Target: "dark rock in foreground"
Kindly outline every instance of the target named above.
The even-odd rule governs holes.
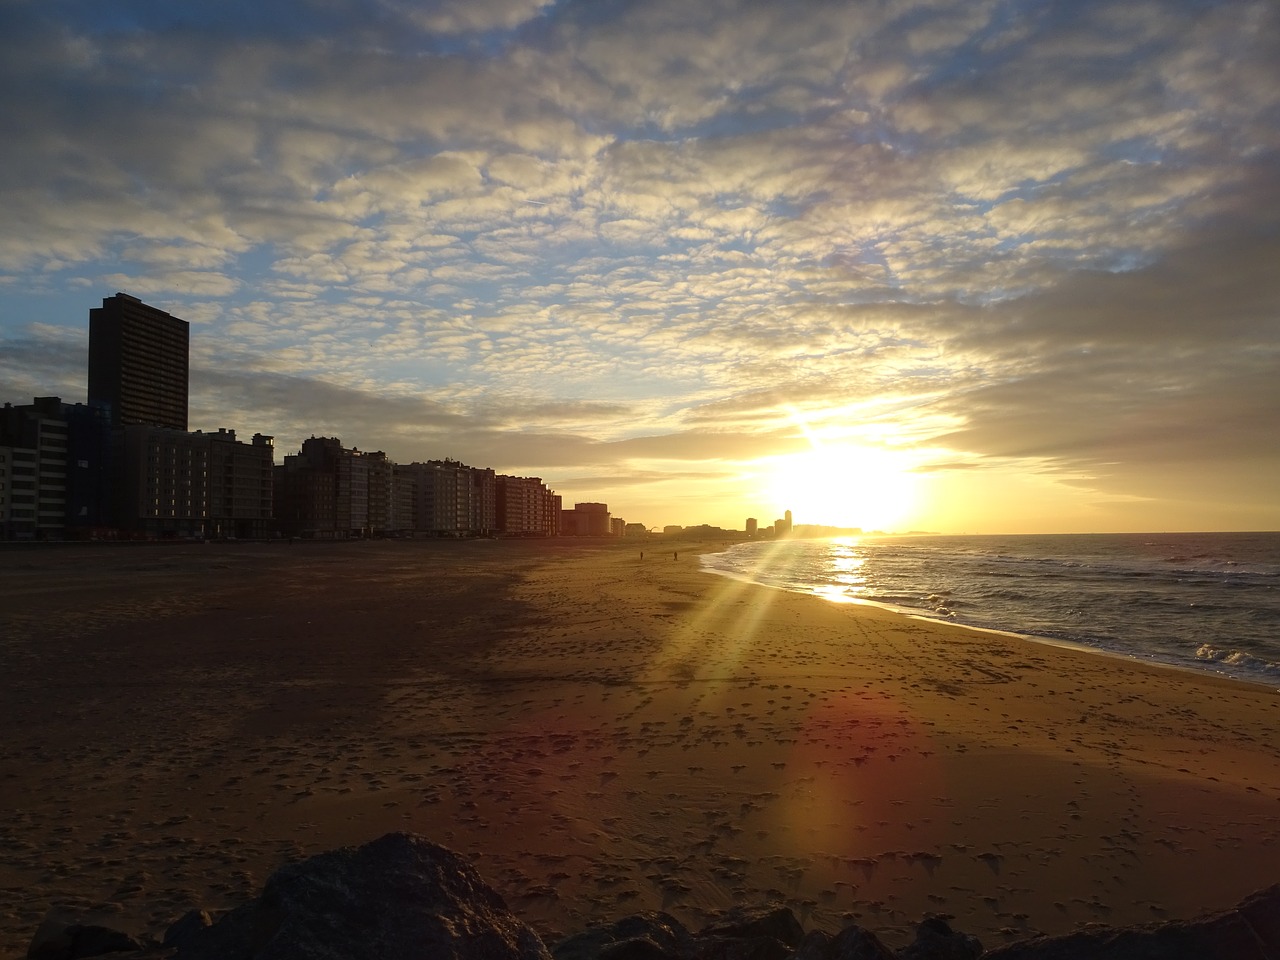
[[[551,960],[548,952],[534,931],[512,914],[500,896],[484,882],[475,868],[458,854],[410,834],[394,832],[361,847],[338,849],[280,869],[269,879],[260,898],[230,912],[208,927],[193,921],[182,931],[169,931],[178,960],[452,960]]]
[[[835,934],[817,930],[807,933],[786,906],[739,907],[726,912],[694,934],[669,914],[651,910],[562,939],[550,953],[532,929],[516,918],[470,863],[452,851],[407,833],[393,833],[360,847],[335,850],[279,869],[268,881],[260,897],[213,920],[204,911],[193,911],[171,925],[162,942],[145,947],[120,932],[97,926],[44,924],[27,952],[30,960],[69,960],[106,955],[158,960],[554,960],[686,960],[992,960],[1280,960],[1280,884],[1249,897],[1236,908],[1197,920],[1120,929],[1101,928],[1016,943],[985,953],[977,938],[953,931],[942,918],[927,918],[918,926],[915,941],[895,954],[871,932],[854,924]]]
[[[1056,937],[1041,937],[996,949],[983,956],[992,960],[1280,960],[1280,883],[1248,897],[1235,908],[1188,922],[1177,921],[1120,929],[1108,928],[1092,929]]]

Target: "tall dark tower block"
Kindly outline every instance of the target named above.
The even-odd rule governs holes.
[[[189,323],[123,293],[105,299],[101,308],[90,308],[88,383],[88,403],[106,402],[109,406],[112,425],[147,424],[186,431],[188,423],[189,349]]]

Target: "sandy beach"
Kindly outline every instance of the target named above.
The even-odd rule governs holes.
[[[1038,932],[1063,933],[1090,921],[1124,925],[1221,909],[1280,878],[1280,699],[1274,690],[769,590],[701,572],[695,546],[617,543],[395,541],[341,544],[212,544],[4,549],[0,564],[0,956],[18,957],[51,907],[129,931],[156,933],[193,905],[219,910],[247,899],[283,861],[407,828],[462,852],[546,940],[643,909],[664,908],[692,927],[733,902],[787,901],[807,925],[836,929],[855,919],[898,947],[925,913],[941,914],[991,947]]]

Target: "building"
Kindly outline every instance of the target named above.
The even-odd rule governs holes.
[[[615,535],[613,522],[606,503],[580,502],[575,504],[573,510],[563,511],[562,524],[564,535],[586,537],[602,537]]]
[[[751,518],[747,518],[745,522],[745,530],[747,537],[752,538],[756,537],[758,533],[758,519],[753,517]]]
[[[132,424],[121,429],[117,438],[116,475],[114,479],[116,525],[127,535],[155,538],[195,538],[204,536],[210,516],[210,447],[207,436],[177,429],[141,424]]]
[[[104,298],[101,308],[91,308],[88,373],[88,397],[90,405],[106,404],[113,427],[144,424],[185,431],[188,425],[189,353],[189,323],[125,294],[117,293],[114,297]]]
[[[448,458],[397,466],[396,473],[399,482],[410,485],[413,491],[410,511],[412,532],[419,535],[460,537],[491,536],[497,531],[497,480],[495,472],[489,468],[475,468]]]
[[[344,453],[339,438],[318,438],[314,436],[303,442],[299,453],[285,456],[282,464],[276,466],[273,491],[275,519],[280,530],[287,535],[321,539],[331,539],[348,536],[349,530],[339,533],[338,512],[338,463]],[[350,492],[345,497],[348,519],[350,512]]]
[[[264,538],[270,534],[273,517],[273,438],[257,433],[250,444],[237,440],[233,430],[220,429],[214,433],[190,432],[135,423],[117,430],[114,477],[114,525],[123,535],[153,538]]]
[[[371,537],[384,537],[393,532],[394,464],[383,451],[378,451],[367,454],[368,468],[368,525]]]
[[[527,478],[499,475],[495,477],[496,530],[504,536],[545,537],[560,536],[561,498],[546,488],[540,478]]]
[[[78,539],[100,539],[114,536],[117,529],[114,482],[118,472],[115,467],[118,445],[110,423],[110,411],[105,405],[63,404],[63,411],[68,424],[66,537]]]
[[[59,397],[36,397],[32,404],[16,406],[6,403],[0,413],[0,539],[60,539],[64,537],[67,517],[67,474],[68,422]]]
[[[416,464],[401,464],[391,463],[392,482],[388,533],[400,537],[413,536],[417,519],[417,481]]]
[[[395,493],[396,468],[383,451],[367,452],[344,448],[338,438],[312,437],[303,442],[299,454],[286,456],[283,463],[275,468],[274,509],[279,529],[286,535],[322,539],[338,539],[384,536],[400,521],[392,516]]]
[[[788,536],[792,533],[793,527],[792,512],[788,510],[784,512],[784,517],[774,521],[773,528],[775,535],[779,537]]]
[[[206,535],[218,538],[261,539],[269,536],[273,531],[274,437],[256,433],[249,444],[237,440],[234,430],[219,429],[216,433],[207,434],[209,442],[209,520],[205,530]]]

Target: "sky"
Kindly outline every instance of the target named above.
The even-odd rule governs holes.
[[[85,400],[88,310],[121,290],[191,322],[191,428],[275,435],[278,462],[313,434],[405,461],[448,458],[542,479],[566,501],[606,501],[615,517],[647,525],[770,523],[790,508],[796,522],[955,533],[1280,529],[1280,7],[1272,0],[880,0],[854,3],[709,0],[218,0],[0,0],[0,401]]]

